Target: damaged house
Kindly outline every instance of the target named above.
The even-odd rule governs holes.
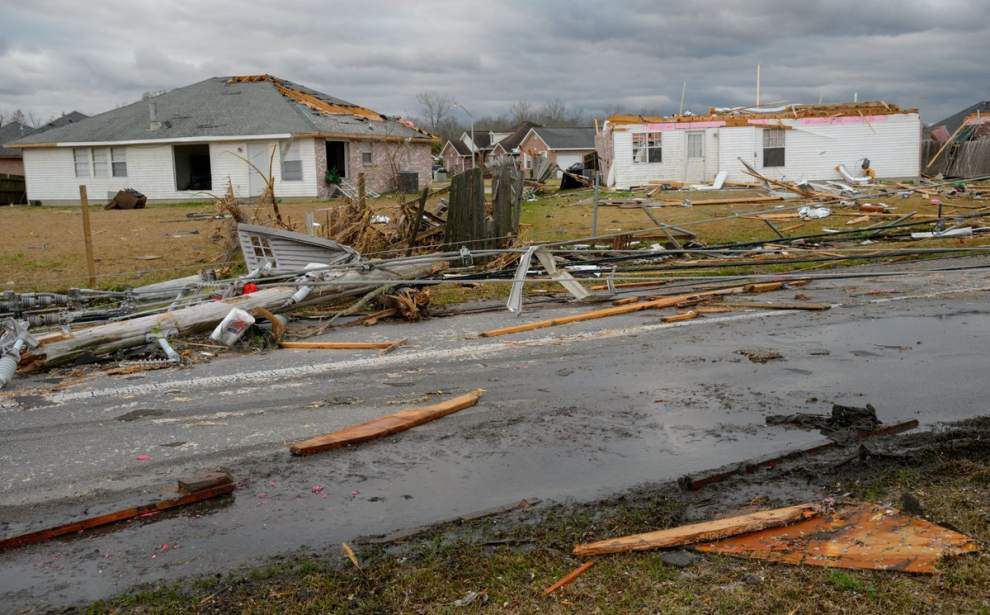
[[[990,175],[990,101],[981,101],[933,125],[927,132],[927,137],[924,144],[925,156],[924,174],[929,176],[942,175],[946,177],[970,179]]]
[[[842,179],[840,164],[852,175],[860,175],[867,165],[878,178],[903,178],[919,176],[922,126],[917,109],[903,109],[881,101],[837,104],[789,105],[772,108],[710,109],[708,114],[661,117],[614,115],[605,122],[596,140],[607,184],[621,189],[664,182],[711,183],[718,177],[723,181],[748,182],[753,179],[744,173],[743,160],[768,178],[792,181]]]
[[[229,181],[237,197],[259,196],[265,190],[267,174],[273,175],[276,197],[326,198],[335,193],[339,181],[355,182],[359,173],[365,173],[367,188],[381,193],[397,189],[399,173],[416,173],[420,188],[430,183],[432,162],[431,147],[436,138],[412,124],[270,75],[217,77],[148,97],[140,101],[67,125],[27,136],[7,145],[22,150],[29,199],[46,204],[78,203],[78,185],[86,185],[90,198],[110,197],[120,189],[133,188],[154,201],[189,201],[224,192]]]

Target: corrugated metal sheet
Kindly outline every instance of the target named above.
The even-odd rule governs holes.
[[[238,239],[249,271],[261,266],[266,262],[272,262],[272,272],[277,273],[299,271],[311,263],[334,265],[350,263],[360,260],[360,255],[353,249],[333,241],[298,233],[266,227],[244,224],[239,224],[238,229]]]

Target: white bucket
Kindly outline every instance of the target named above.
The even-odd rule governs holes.
[[[217,326],[211,334],[210,339],[221,343],[229,347],[234,345],[243,335],[248,328],[255,323],[255,318],[247,312],[238,308],[234,308],[228,314]]]

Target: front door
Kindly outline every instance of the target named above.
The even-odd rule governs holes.
[[[686,134],[686,154],[685,177],[686,182],[693,183],[701,182],[704,178],[705,168],[705,156],[704,139],[705,133],[702,131],[688,131]]]
[[[247,148],[248,158],[251,164],[248,166],[249,174],[249,196],[259,196],[264,192],[266,184],[266,177],[270,172],[270,163],[272,163],[272,149],[273,145],[262,143],[249,143]]]

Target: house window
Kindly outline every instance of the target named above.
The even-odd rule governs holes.
[[[302,162],[300,152],[299,142],[295,141],[281,144],[281,177],[283,181],[301,181],[303,177]]]
[[[273,267],[277,267],[277,266],[273,251],[267,238],[251,234],[250,239],[251,246],[254,254],[259,260],[271,262]]]
[[[704,132],[687,132],[687,157],[696,159],[704,157]]]
[[[363,166],[373,166],[373,160],[372,145],[369,143],[362,144],[361,157],[361,161]]]
[[[91,150],[93,166],[93,177],[108,177],[108,151],[104,148],[95,148]]]
[[[111,148],[111,159],[112,173],[113,177],[127,177],[127,172],[126,149],[121,147]]]
[[[76,177],[90,177],[90,152],[88,148],[75,148],[73,151],[74,164]]]
[[[633,163],[658,163],[662,162],[662,134],[658,132],[651,132],[647,133],[632,133],[632,141]]]
[[[785,166],[785,130],[778,128],[763,130],[763,167],[781,167]]]

